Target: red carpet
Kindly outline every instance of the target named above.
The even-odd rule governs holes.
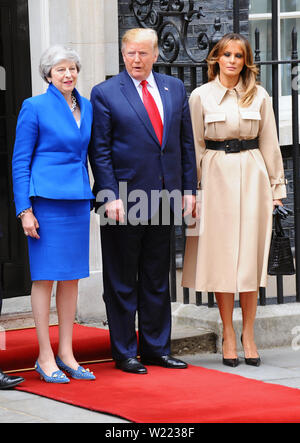
[[[38,343],[35,328],[7,331],[5,332],[6,351],[0,351],[0,368],[5,371],[33,368],[38,354]],[[108,330],[86,327],[74,324],[74,336],[73,347],[76,358],[80,361],[90,361],[111,359],[111,355],[109,334]],[[58,344],[58,326],[50,326],[50,332],[51,342],[54,353],[57,354]]]
[[[26,380],[18,389],[67,403],[93,410],[119,416],[136,423],[238,423],[259,423],[300,422],[300,390],[266,383],[214,370],[191,366],[186,370],[172,370],[156,367],[148,367],[149,375],[132,375],[115,369],[113,362],[87,365],[97,376],[96,382],[72,381],[67,385],[51,385],[40,381],[36,372],[26,372],[22,374]],[[76,326],[74,337],[77,355],[82,355],[84,360],[93,360],[109,356],[107,331]],[[5,355],[22,355],[21,361],[23,366],[26,361],[33,362],[32,355],[25,357],[26,350],[25,341],[29,347],[31,354],[35,348],[31,343],[35,341],[32,335],[32,330],[7,332],[8,351],[0,351],[0,366],[4,367]],[[16,366],[15,359],[11,358],[10,366]],[[15,351],[9,347],[13,341],[16,346]],[[56,338],[57,331],[53,327],[52,335]],[[31,332],[31,340],[28,336]]]

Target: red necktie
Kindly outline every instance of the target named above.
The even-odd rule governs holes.
[[[145,107],[147,111],[155,132],[160,143],[161,146],[162,144],[163,132],[163,125],[161,117],[158,109],[154,99],[150,92],[148,90],[147,86],[148,82],[145,80],[141,82],[142,88],[143,102]]]

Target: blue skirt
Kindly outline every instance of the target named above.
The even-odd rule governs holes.
[[[84,278],[89,276],[89,240],[90,218],[90,200],[52,200],[39,197],[35,197],[32,202],[33,212],[40,226],[38,232],[40,239],[35,239],[28,236],[28,242],[30,269],[32,281],[46,280],[61,281],[72,280]]]

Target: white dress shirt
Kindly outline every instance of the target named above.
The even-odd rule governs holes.
[[[163,106],[160,94],[152,71],[147,79],[146,79],[148,83],[147,86],[149,92],[150,92],[154,99],[160,114],[163,124],[164,122],[164,113]],[[137,80],[131,76],[130,76],[133,81],[135,86],[136,86],[138,93],[142,101],[143,101],[143,99],[141,81]]]

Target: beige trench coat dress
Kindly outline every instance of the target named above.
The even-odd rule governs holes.
[[[198,178],[200,189],[199,195],[201,202],[201,215],[197,226],[188,230],[183,272],[182,285],[199,291],[218,292],[242,292],[255,291],[260,287],[267,287],[267,266],[272,228],[272,200],[286,198],[286,190],[282,158],[278,142],[277,132],[273,110],[270,98],[264,87],[258,86],[254,102],[248,107],[239,107],[239,99],[243,93],[243,84],[241,79],[232,91],[226,88],[216,79],[194,90],[190,98],[190,105],[196,152]],[[205,140],[253,139],[259,136],[259,148],[235,153],[206,149]]]

